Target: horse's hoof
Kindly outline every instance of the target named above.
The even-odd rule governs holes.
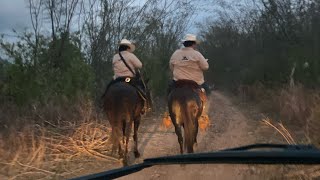
[[[137,151],[135,151],[134,154],[135,158],[139,158],[140,157],[140,153]]]

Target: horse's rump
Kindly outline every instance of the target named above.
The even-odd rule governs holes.
[[[203,102],[198,91],[199,90],[192,89],[187,86],[183,86],[185,87],[180,87],[173,89],[168,98],[169,111],[170,115],[174,114],[175,116],[176,121],[179,125],[183,123],[183,119],[189,119],[189,118],[193,119],[197,118],[198,115],[201,115],[202,110]]]
[[[122,82],[120,81],[111,85],[106,93],[105,97],[104,98],[104,107],[107,113],[117,113],[128,114],[136,115],[140,113],[142,108],[143,108],[143,101],[135,87],[126,82]]]

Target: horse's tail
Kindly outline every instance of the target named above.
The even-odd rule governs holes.
[[[198,127],[196,125],[197,121],[196,116],[198,110],[197,105],[195,101],[191,100],[192,101],[188,101],[184,102],[183,106],[181,109],[181,115],[183,119],[184,125],[184,140],[185,138],[184,147],[188,153],[193,153],[193,146],[195,142],[196,137],[196,129],[194,129]]]

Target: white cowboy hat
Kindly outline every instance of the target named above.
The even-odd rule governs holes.
[[[135,48],[135,45],[128,40],[126,39],[122,39],[120,43],[118,44],[121,45],[126,45],[130,47],[131,48],[127,51],[134,52]]]
[[[185,38],[181,41],[183,42],[188,41],[193,41],[197,43],[195,44],[199,44],[200,42],[201,41],[197,40],[196,35],[192,34],[186,34]]]

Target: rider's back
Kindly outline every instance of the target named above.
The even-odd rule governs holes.
[[[173,72],[173,79],[177,81],[177,80],[181,80],[183,79],[187,80],[191,80],[195,82],[199,85],[203,84],[204,82],[204,78],[203,71],[208,69],[209,67],[208,63],[207,62],[200,52],[197,51],[192,48],[187,47],[175,51],[172,56],[170,60],[170,67]]]
[[[113,63],[114,79],[118,77],[134,77],[134,75],[128,68],[121,59],[120,55],[119,54],[115,54],[113,58]],[[128,65],[134,73],[136,68],[140,68],[142,67],[142,63],[141,62],[133,53],[126,51],[122,51],[121,54]]]

